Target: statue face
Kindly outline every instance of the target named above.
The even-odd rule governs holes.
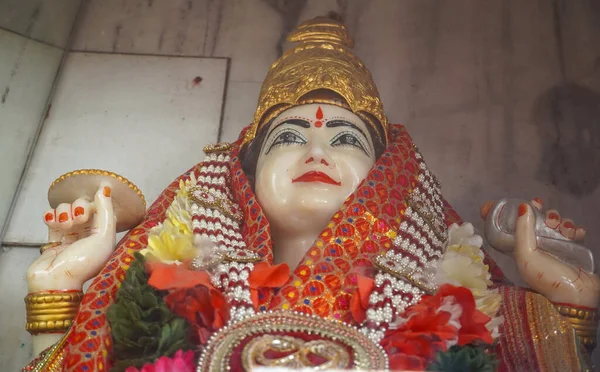
[[[286,110],[276,117],[269,128],[258,159],[255,182],[255,189],[257,197],[272,226],[283,232],[300,233],[304,230],[312,231],[316,228],[321,229],[366,176],[376,161],[372,138],[366,124],[356,115],[350,111],[333,105],[323,104],[307,104]]]

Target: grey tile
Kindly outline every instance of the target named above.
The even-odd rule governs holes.
[[[38,40],[63,48],[65,47],[72,29],[81,0],[61,0],[56,2],[41,0],[5,0],[0,3],[0,27],[20,34]]]
[[[52,102],[52,110],[47,118],[6,234],[5,241],[37,243],[46,241],[47,229],[40,218],[47,206],[47,190],[52,181],[62,174],[78,169],[103,169],[115,172],[129,179],[142,190],[149,206],[167,185],[203,158],[202,148],[207,144],[216,142],[221,112],[227,60],[209,58],[146,56],[87,53],[70,53]],[[203,78],[197,83],[193,82],[197,76]]]

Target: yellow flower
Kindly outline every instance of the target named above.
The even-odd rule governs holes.
[[[177,261],[181,262],[196,257],[196,250],[193,244],[193,234],[181,234],[179,229],[171,221],[166,220],[160,232],[150,235],[148,239],[148,247],[140,252],[144,255],[150,254],[162,262],[172,262]]]
[[[192,173],[191,178],[186,181],[180,180],[179,189],[173,201],[167,210],[165,221],[152,229],[149,235],[147,248],[140,252],[144,255],[151,255],[155,259],[165,262],[180,262],[194,258],[197,254],[196,249],[193,244],[193,235],[191,225],[191,219],[189,208],[188,189],[192,187],[197,183]]]
[[[500,308],[502,301],[502,295],[496,290],[485,291],[481,296],[476,297],[476,308],[486,315],[493,318],[498,312]]]

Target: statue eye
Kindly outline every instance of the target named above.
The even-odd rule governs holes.
[[[361,150],[366,154],[369,155],[366,149],[366,147],[363,143],[353,132],[348,131],[340,133],[331,141],[330,145],[335,147],[338,146],[350,146],[355,147]]]
[[[270,143],[265,154],[267,154],[275,147],[285,145],[290,145],[297,144],[302,145],[307,143],[307,141],[303,135],[297,131],[293,129],[285,129],[273,136],[273,141],[272,139]]]

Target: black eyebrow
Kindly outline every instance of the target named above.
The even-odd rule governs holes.
[[[326,127],[331,128],[333,128],[343,126],[350,127],[357,130],[367,139],[369,138],[359,127],[354,124],[344,120],[333,120],[326,123]]]
[[[269,136],[273,133],[275,129],[282,125],[286,124],[290,124],[299,126],[305,128],[310,128],[310,123],[307,121],[300,119],[290,119],[282,122],[273,127],[265,138],[269,138]]]

